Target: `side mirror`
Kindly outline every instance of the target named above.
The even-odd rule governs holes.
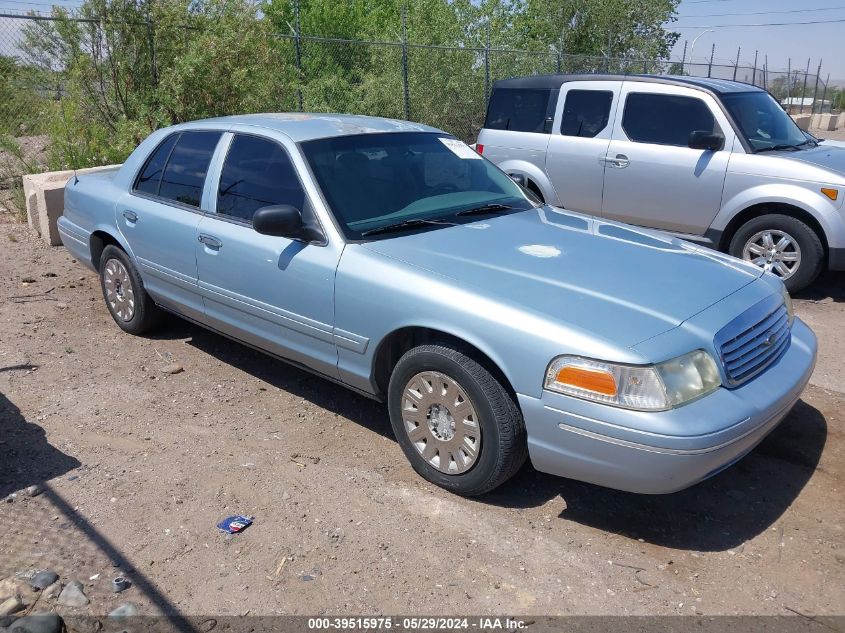
[[[689,148],[694,149],[712,151],[718,151],[724,149],[725,139],[724,134],[710,132],[702,130],[697,130],[690,133],[688,144]]]
[[[259,234],[292,238],[300,237],[303,227],[303,222],[300,210],[290,205],[275,205],[261,208],[256,211],[253,216],[253,227]]]

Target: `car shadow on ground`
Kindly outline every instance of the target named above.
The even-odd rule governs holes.
[[[559,496],[567,505],[560,518],[657,545],[700,551],[721,551],[736,547],[772,526],[795,499],[814,472],[826,441],[828,424],[820,411],[800,400],[788,417],[751,453],[731,468],[689,489],[669,495],[637,495],[538,473],[528,463],[513,480],[477,500],[484,503],[519,509],[538,507]],[[296,395],[385,437],[394,438],[385,406],[353,393],[342,387],[193,324],[174,318],[154,336],[161,339],[188,339],[190,345],[279,389]]]
[[[338,414],[384,437],[394,438],[385,406],[367,397],[356,394],[343,386],[277,359],[243,344],[174,316],[150,337],[161,340],[187,339],[189,345],[278,389],[304,399],[318,406]]]
[[[840,272],[824,271],[816,281],[807,288],[794,294],[794,297],[799,300],[818,302],[825,301],[831,299],[837,303],[841,303],[845,302],[845,273]]]
[[[487,496],[484,501],[508,507],[525,508],[538,506],[559,495],[567,505],[560,518],[656,545],[696,551],[722,551],[737,547],[773,526],[799,494],[815,471],[827,438],[827,423],[820,411],[800,400],[787,418],[748,455],[729,469],[688,489],[669,495],[637,495],[538,473],[528,466],[515,478]]]

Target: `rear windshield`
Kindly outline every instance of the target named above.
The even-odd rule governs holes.
[[[550,133],[558,90],[546,89],[500,89],[493,90],[488,107],[485,128],[489,129],[539,133]]]

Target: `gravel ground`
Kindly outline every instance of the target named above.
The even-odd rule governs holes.
[[[102,302],[97,277],[73,262],[64,249],[48,247],[0,214],[0,497],[42,482],[46,492],[32,498],[24,492],[0,507],[0,578],[31,569],[54,569],[65,583],[78,578],[91,603],[71,612],[102,614],[129,600],[145,613],[254,614],[494,613],[499,614],[845,614],[845,507],[843,503],[845,388],[841,359],[845,356],[843,276],[828,276],[796,303],[798,311],[819,333],[821,356],[815,377],[792,414],[752,453],[735,466],[692,489],[669,496],[638,496],[540,474],[528,467],[502,488],[478,500],[464,500],[429,485],[414,474],[392,438],[384,407],[175,318],[147,339],[125,335],[113,324]],[[242,534],[228,538],[214,527],[224,516],[239,513],[255,515],[255,523]],[[125,572],[133,586],[121,594],[110,593],[110,579]],[[160,369],[175,362],[185,371],[169,375]],[[39,608],[56,605],[43,596]]]

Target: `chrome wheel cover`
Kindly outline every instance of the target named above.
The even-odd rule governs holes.
[[[403,426],[413,446],[430,465],[441,472],[452,475],[461,474],[469,470],[476,462],[481,450],[481,430],[477,414],[469,398],[461,386],[453,379],[439,372],[427,371],[414,375],[404,387],[402,399],[402,414]]]
[[[765,270],[773,273],[784,280],[794,275],[801,263],[801,250],[795,238],[783,231],[771,229],[758,232],[749,238],[744,247],[742,253],[742,258]]]
[[[135,313],[135,302],[134,289],[127,269],[120,260],[112,258],[107,261],[103,270],[103,281],[105,290],[106,300],[112,312],[117,319],[126,322],[131,321]]]

